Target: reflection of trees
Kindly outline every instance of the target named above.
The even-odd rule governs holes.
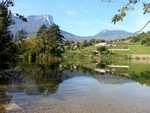
[[[0,86],[0,113],[4,113],[4,105],[10,102],[11,98],[12,97],[6,94],[6,89],[7,91],[6,87],[2,86]]]
[[[4,112],[1,110],[4,110],[4,104],[8,104],[11,99],[11,95],[10,97],[6,92],[10,93],[15,92],[24,92],[30,95],[39,94],[37,95],[42,94],[47,95],[56,92],[60,83],[69,78],[69,76],[63,71],[65,71],[63,67],[59,67],[59,62],[55,63],[43,64],[37,64],[19,63],[16,68],[16,70],[10,70],[7,68],[5,68],[5,71],[1,71],[0,74],[0,112]],[[36,94],[35,92],[36,89]]]
[[[93,68],[89,68],[84,65],[81,65],[73,63],[66,63],[68,64],[64,64],[65,69],[66,69],[72,72],[76,72],[79,71],[85,74],[88,73],[92,75],[94,75],[96,73]]]
[[[26,79],[27,77],[26,86],[26,93],[30,95],[35,94],[48,94],[55,93],[57,90],[60,83],[69,78],[69,77],[66,73],[65,75],[64,69],[63,67],[59,67],[60,62],[52,62],[54,63],[40,64],[32,64],[22,63],[18,65],[19,71],[20,69],[21,75],[23,75]],[[33,84],[35,85],[30,85]]]
[[[103,60],[99,62],[96,61],[95,63],[97,64],[96,67],[103,69],[107,68],[108,66],[108,65],[112,64],[112,61],[110,60],[105,60],[107,59]]]
[[[2,71],[0,74],[0,81],[1,83],[5,82],[3,83],[8,82],[10,84],[16,84],[24,82],[23,81],[23,77],[21,77],[20,72],[15,70],[10,70],[12,71]]]
[[[5,112],[4,105],[9,103],[11,99],[11,96],[6,93],[9,85],[13,83],[19,82],[21,79],[19,73],[16,71],[9,71],[10,68],[14,67],[15,63],[8,63],[10,64],[6,63],[2,63],[1,61],[0,66],[0,113],[4,113]]]
[[[132,79],[139,82],[139,83],[148,85],[149,87],[150,85],[150,71],[143,71],[145,72],[141,72],[136,74],[134,73],[135,74],[131,74],[131,79]]]
[[[8,103],[9,103],[10,99],[11,101],[11,96],[7,95],[6,93],[9,87],[16,84],[22,84],[24,82],[23,77],[20,76],[20,72],[13,70],[11,71],[1,71],[0,74],[0,84],[1,82],[0,87],[0,112],[4,113],[2,112],[4,112],[4,105]]]
[[[102,69],[104,69],[106,68],[106,64],[102,63],[100,63],[95,66]]]
[[[57,67],[60,65],[57,63],[51,63],[53,64],[43,65],[38,65],[39,70],[37,72],[37,77],[36,75],[35,83],[37,84],[39,91],[39,92],[43,92],[48,91],[50,93],[55,93],[57,91],[59,84],[65,80],[66,79],[68,79],[68,74],[67,76],[64,72],[64,69],[62,68]]]

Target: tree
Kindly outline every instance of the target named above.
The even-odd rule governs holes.
[[[56,54],[54,53],[59,54],[60,54],[64,52],[64,44],[65,40],[63,34],[62,36],[58,25],[54,24],[50,27],[49,31],[50,35],[49,44],[52,46],[51,53]]]
[[[13,24],[14,24],[14,22],[12,18],[12,14],[13,15],[11,11],[10,9],[9,11],[9,7],[15,6],[14,5],[13,0],[1,0],[0,3],[0,59],[4,57],[4,58],[12,56],[14,56],[15,52],[15,47],[16,47],[14,42],[13,40],[13,36],[9,29],[9,26]],[[17,16],[23,20],[26,21],[28,20],[22,16],[18,14],[15,15]]]
[[[143,45],[150,46],[150,32],[144,33],[146,32],[143,32],[137,35],[132,37],[131,42],[135,43],[136,42],[141,43],[141,45]]]
[[[40,38],[42,38],[44,34],[44,33],[47,29],[47,27],[44,23],[43,25],[41,25],[37,33],[37,37]]]
[[[58,25],[54,24],[49,28],[48,28],[44,25],[43,25],[40,27],[38,33],[37,31],[37,36],[40,41],[41,51],[43,53],[49,53],[57,55],[62,53],[63,51],[64,53],[64,43],[65,41],[63,36],[62,36]]]
[[[10,10],[8,10],[9,5],[10,6],[13,6],[13,3],[8,1],[9,0],[4,1],[0,2],[0,57],[8,55],[12,53],[10,48],[12,47],[13,42],[12,38],[13,40],[13,35],[11,33],[8,28],[12,23],[13,25],[12,14]]]
[[[25,30],[21,29],[23,30],[18,31],[16,35],[15,36],[16,40],[21,40],[27,38],[27,34],[28,34]]]
[[[17,44],[16,42],[17,48],[18,51],[16,51],[20,54],[24,53],[26,50],[26,43],[25,39],[27,38],[27,34],[29,34],[24,30],[23,29],[19,31],[18,32],[15,36],[16,40]]]
[[[38,48],[41,49],[38,51],[42,52],[45,52],[46,48],[46,44],[45,33],[47,29],[48,29],[46,25],[41,25],[41,26],[38,31],[37,33],[37,37],[39,41],[38,45],[42,47]]]
[[[101,46],[96,49],[101,52],[102,52],[107,50],[105,46]]]
[[[82,43],[82,47],[87,47],[88,45],[88,41],[86,40],[85,39]]]

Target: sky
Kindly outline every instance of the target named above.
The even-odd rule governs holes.
[[[135,10],[129,11],[128,10],[127,15],[124,19],[124,20],[115,24],[111,23],[111,19],[118,11],[128,0],[114,0],[116,1],[110,3],[102,2],[102,0],[14,0],[15,4],[11,9],[13,13],[18,13],[25,16],[26,17],[30,15],[49,15],[53,16],[53,20],[55,24],[59,25],[62,30],[69,32],[76,35],[83,36],[91,36],[96,34],[103,30],[124,30],[130,32],[134,32],[140,30],[147,21],[150,20],[150,14],[143,15],[142,4],[141,2],[136,5],[134,9]],[[144,30],[145,32],[149,30],[150,30],[150,25],[148,25]],[[144,1],[148,1],[150,0],[146,0]]]

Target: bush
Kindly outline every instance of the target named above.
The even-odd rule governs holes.
[[[101,46],[96,49],[101,52],[102,52],[107,50],[105,46]]]

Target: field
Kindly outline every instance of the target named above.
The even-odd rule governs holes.
[[[114,53],[123,54],[123,55],[132,54],[150,54],[150,46],[146,46],[138,44],[130,44],[128,45],[129,51],[114,51]]]
[[[142,55],[142,58],[145,54],[145,59],[147,55],[150,55],[150,46],[145,46],[138,43],[122,42],[119,42],[112,44],[117,46],[110,46],[106,48],[111,49],[123,49],[121,50],[109,50],[113,52],[111,53],[114,53],[114,57],[121,57],[119,56],[123,57],[124,55],[128,56],[127,55],[131,56],[129,55]],[[82,49],[72,50],[70,50],[66,51],[63,55],[64,57],[71,58],[81,58],[84,59],[82,58],[86,59],[84,58],[88,59],[96,57],[99,57],[97,56],[92,54],[94,50],[95,52],[97,49],[98,48],[94,46],[90,46]],[[128,49],[130,50],[127,50]]]

